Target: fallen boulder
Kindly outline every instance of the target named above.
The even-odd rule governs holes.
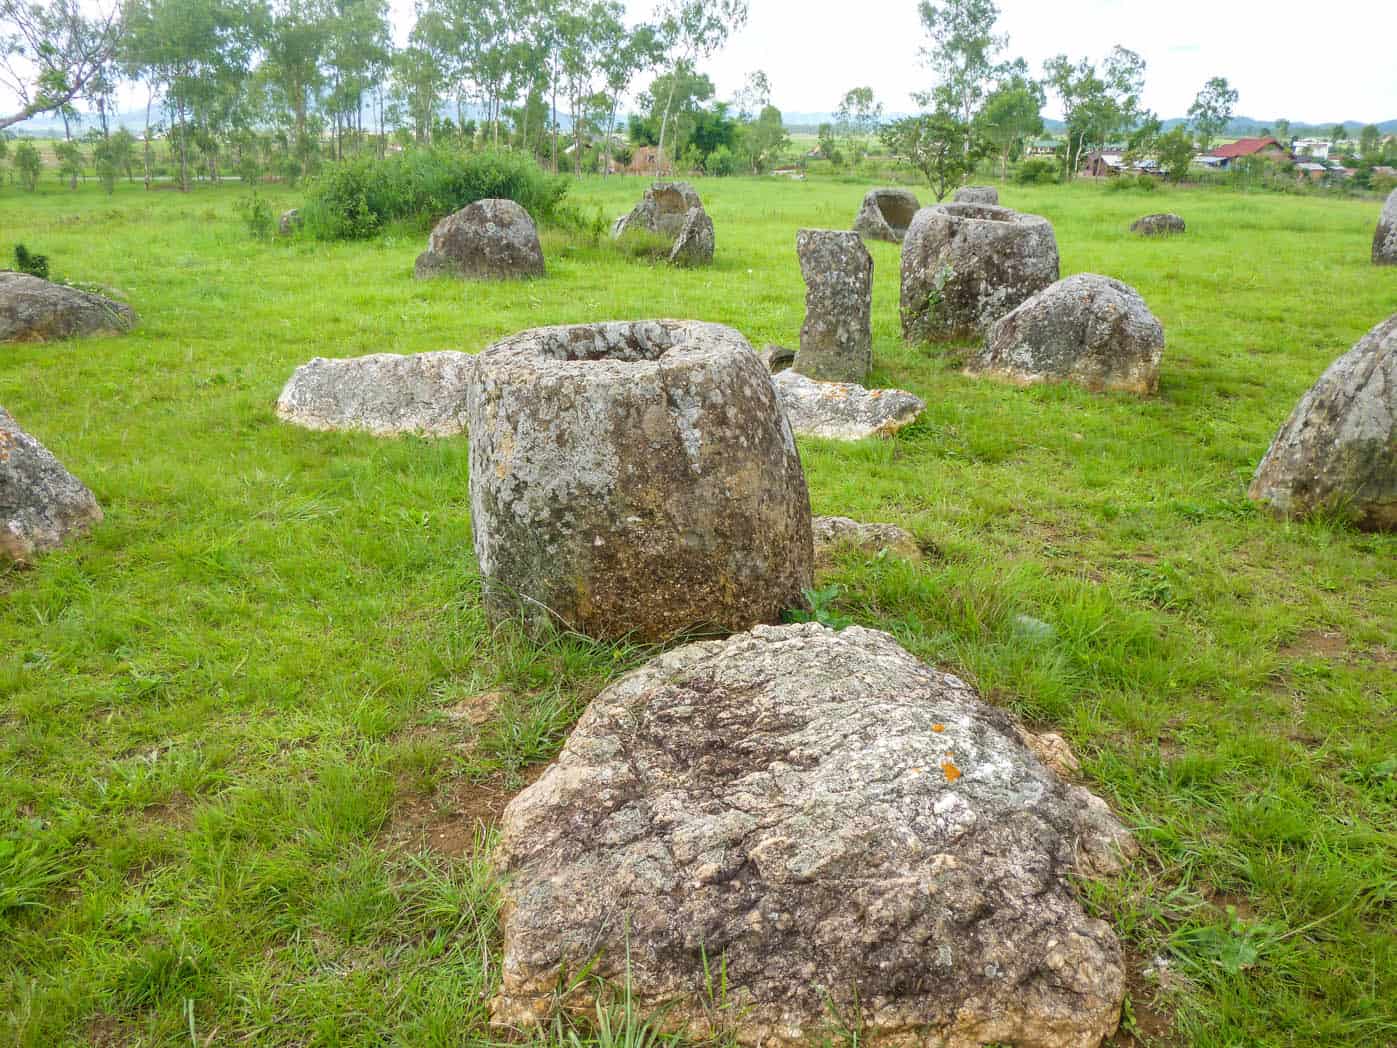
[[[103,513],[91,491],[68,471],[39,441],[25,432],[8,412],[0,407],[0,558],[23,564],[30,564],[38,554],[61,547],[72,538],[84,534],[103,519]]]
[[[902,253],[900,312],[904,337],[911,342],[967,338],[982,334],[992,323],[1059,278],[1059,258],[1053,227],[1046,219],[991,205],[946,203],[919,210],[904,241]]]
[[[100,334],[119,334],[129,332],[137,323],[137,315],[128,305],[97,295],[19,272],[0,271],[0,341],[49,341]]]
[[[415,434],[443,437],[458,434],[465,430],[465,404],[474,358],[462,352],[439,351],[408,355],[382,353],[343,359],[315,358],[297,368],[281,392],[276,405],[277,415],[284,421],[313,430],[365,431],[380,436]]]
[[[967,186],[956,189],[951,202],[962,203],[999,205],[999,196],[997,188],[992,186]]]
[[[1185,233],[1186,224],[1180,216],[1170,213],[1159,213],[1145,216],[1132,223],[1129,231],[1144,236],[1167,236]]]
[[[791,369],[772,376],[781,407],[796,434],[830,439],[857,440],[872,436],[889,437],[914,421],[926,407],[921,399],[906,391],[894,389],[868,389],[856,384],[815,381]]]
[[[1397,318],[1396,314],[1374,327],[1349,351],[1334,361],[1304,396],[1279,431],[1259,465],[1249,489],[1250,498],[1265,503],[1279,516],[1302,519],[1322,510],[1348,517],[1359,528],[1374,531],[1397,531]]]
[[[1397,265],[1397,189],[1394,189],[1389,195],[1382,210],[1374,236],[1372,251],[1372,260],[1374,265]]]
[[[1083,912],[1070,878],[1119,872],[1136,846],[1100,798],[1059,778],[1032,754],[1009,715],[982,702],[966,682],[919,662],[885,632],[803,624],[771,627],[669,651],[605,689],[584,713],[555,763],[506,807],[495,857],[502,874],[504,948],[500,994],[491,1004],[495,1023],[527,1030],[557,1006],[594,1016],[596,981],[563,979],[582,969],[628,994],[638,1012],[663,1028],[699,1040],[723,1034],[744,1045],[812,1045],[854,1028],[866,1044],[1095,1046],[1117,1026],[1124,992],[1122,949],[1108,924]],[[712,993],[717,971],[726,992]]]
[[[863,237],[897,243],[903,240],[914,216],[920,208],[919,200],[911,191],[899,189],[875,189],[866,193],[852,228]]]
[[[822,381],[863,382],[871,366],[872,352],[871,318],[873,261],[857,232],[804,229],[797,232],[796,249],[806,289],[806,311],[794,367],[808,377]]]
[[[710,217],[702,207],[690,208],[667,259],[673,264],[683,266],[702,266],[712,262],[715,249],[715,236],[714,227]]]
[[[909,560],[918,560],[921,556],[920,547],[913,535],[901,527],[885,523],[865,523],[841,516],[815,516],[811,522],[817,562],[826,562],[840,550],[855,550],[875,555],[885,550]]]
[[[536,226],[526,210],[514,201],[506,199],[485,199],[474,202],[441,220],[430,234],[428,249],[416,258],[414,277],[425,279],[444,275],[473,280],[525,279],[545,276],[545,264]]]
[[[1070,381],[1094,392],[1120,391],[1146,395],[1156,393],[1164,341],[1163,328],[1136,290],[1119,281],[1095,274],[1078,274],[1062,280],[1041,291],[996,322],[989,331],[984,347],[969,359],[966,373],[1005,378],[1021,384],[1054,381]]]

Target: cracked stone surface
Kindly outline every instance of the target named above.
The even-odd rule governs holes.
[[[952,202],[957,203],[986,204],[999,205],[999,197],[997,188],[992,186],[966,186],[957,189],[953,196]]]
[[[695,207],[688,211],[669,255],[669,261],[673,264],[683,266],[701,266],[712,262],[715,249],[715,233],[711,218],[702,207]]]
[[[1130,228],[1131,232],[1145,236],[1170,236],[1184,233],[1186,229],[1185,221],[1179,216],[1171,213],[1158,213],[1145,216],[1135,221]]]
[[[983,334],[992,323],[1059,279],[1059,258],[1053,227],[1045,218],[991,205],[950,203],[920,209],[909,228],[902,250],[900,311],[904,338],[914,342],[972,338]]]
[[[475,548],[490,614],[496,619],[517,614],[535,622],[556,618],[590,637],[662,640],[693,630],[738,630],[779,619],[811,583],[813,554],[807,486],[790,427],[779,408],[771,378],[746,340],[732,328],[693,321],[659,320],[540,328],[500,341],[479,355],[469,396],[470,489]]]
[[[1021,384],[1054,381],[1072,382],[1094,392],[1115,391],[1147,395],[1157,392],[1160,363],[1165,343],[1163,327],[1136,290],[1115,279],[1090,273],[1066,277],[1030,298],[991,326],[983,348],[970,357],[966,373],[1001,378]]]
[[[781,407],[795,432],[800,435],[845,440],[857,440],[872,436],[889,437],[916,420],[926,406],[921,399],[906,391],[895,389],[869,389],[853,383],[820,382],[789,369],[772,376]]]
[[[887,523],[865,523],[841,516],[815,516],[812,522],[812,527],[817,561],[826,561],[840,549],[856,549],[871,554],[876,554],[885,549],[906,559],[917,560],[921,558],[921,550],[914,536],[899,526]]]
[[[697,192],[690,183],[660,181],[647,187],[640,202],[632,210],[613,224],[612,237],[619,240],[629,232],[645,232],[666,238],[672,243],[668,258],[671,263],[684,266],[706,265],[712,261],[715,244],[714,227]]]
[[[1117,1024],[1125,985],[1120,947],[1109,925],[1086,915],[1070,889],[1069,875],[1117,873],[1135,845],[1101,799],[1060,779],[1033,755],[1010,716],[980,701],[969,684],[917,661],[884,632],[803,624],[770,627],[670,651],[607,688],[587,709],[555,764],[507,807],[495,856],[504,877],[504,979],[492,1013],[497,1024],[524,1027],[546,1015],[560,974],[596,960],[595,973],[616,985],[629,973],[635,1006],[667,1027],[701,1039],[724,1029],[747,1045],[810,1045],[830,1032],[832,1011],[868,1045],[968,1047],[993,1042],[1045,1048],[1097,1045]],[[726,967],[728,1005],[714,1006],[705,991],[704,961]],[[585,984],[565,1005],[590,1014],[592,985]]]
[[[0,558],[23,564],[31,564],[38,554],[61,547],[72,538],[82,535],[103,519],[103,513],[91,491],[67,470],[43,444],[23,430],[12,416],[0,407]]]
[[[1389,195],[1382,210],[1374,236],[1372,251],[1372,262],[1377,265],[1397,265],[1397,189],[1394,189]]]
[[[858,233],[847,231],[803,229],[797,232],[796,249],[806,289],[806,313],[800,333],[799,349],[793,367],[805,376],[822,381],[862,383],[872,364],[871,312],[874,262]]]
[[[899,243],[903,240],[914,216],[921,207],[915,194],[908,190],[887,188],[870,190],[865,195],[852,227],[854,231],[867,238]]]
[[[413,434],[442,437],[464,432],[466,394],[471,378],[474,357],[461,352],[439,351],[408,355],[382,353],[343,359],[315,358],[297,368],[281,392],[275,409],[283,421],[314,430],[359,430],[382,436]]]
[[[1360,528],[1377,531],[1397,531],[1397,318],[1396,314],[1375,326],[1349,351],[1333,362],[1301,400],[1279,431],[1259,465],[1249,489],[1249,497],[1266,504],[1281,517],[1303,518],[1323,509],[1344,515]]]
[[[512,200],[492,198],[474,202],[441,220],[430,234],[428,248],[415,261],[414,276],[420,279],[447,276],[475,280],[525,279],[545,276],[545,262],[535,223],[525,209]]]
[[[94,294],[18,272],[0,271],[0,341],[49,341],[100,334],[121,334],[130,331],[137,323],[137,315],[128,305]]]

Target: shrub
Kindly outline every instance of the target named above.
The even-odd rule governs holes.
[[[31,193],[37,189],[42,166],[42,162],[39,152],[31,142],[22,142],[16,147],[13,163],[18,174],[22,185]]]
[[[1022,162],[1015,173],[1015,181],[1021,184],[1049,184],[1059,181],[1059,168],[1056,161],[1041,157],[1034,157]]]
[[[730,149],[725,145],[720,145],[707,155],[704,162],[704,170],[711,176],[730,176],[735,173],[737,164],[736,158]]]
[[[418,149],[381,159],[366,156],[332,165],[314,180],[303,211],[307,232],[320,239],[355,239],[371,236],[393,221],[410,220],[426,227],[450,213],[483,198],[508,198],[523,206],[537,222],[551,219],[568,188],[568,180],[548,175],[523,154],[497,152],[461,153],[443,149]]]
[[[269,202],[255,191],[249,195],[239,200],[235,205],[253,239],[270,240],[276,231],[276,222]]]
[[[48,257],[44,255],[31,253],[23,244],[16,244],[14,251],[15,268],[18,272],[25,273],[43,279],[48,279],[50,270]]]

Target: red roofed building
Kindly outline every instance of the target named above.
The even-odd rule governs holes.
[[[1286,147],[1273,137],[1244,138],[1228,144],[1219,146],[1205,155],[1214,159],[1216,167],[1228,167],[1233,160],[1245,157],[1258,157],[1277,162],[1289,161],[1292,157]]]

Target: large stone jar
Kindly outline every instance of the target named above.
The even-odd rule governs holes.
[[[474,543],[490,615],[497,619],[521,613],[533,624],[554,621],[593,637],[657,640],[702,630],[735,631],[779,619],[811,583],[813,558],[808,491],[794,440],[766,369],[743,337],[729,327],[690,321],[660,320],[540,328],[507,338],[480,354],[467,402]]]
[[[900,310],[904,337],[911,341],[924,341],[974,338],[1034,294],[1059,280],[1059,258],[1053,227],[1045,218],[987,204],[951,203],[925,207],[915,215],[902,248]]]

